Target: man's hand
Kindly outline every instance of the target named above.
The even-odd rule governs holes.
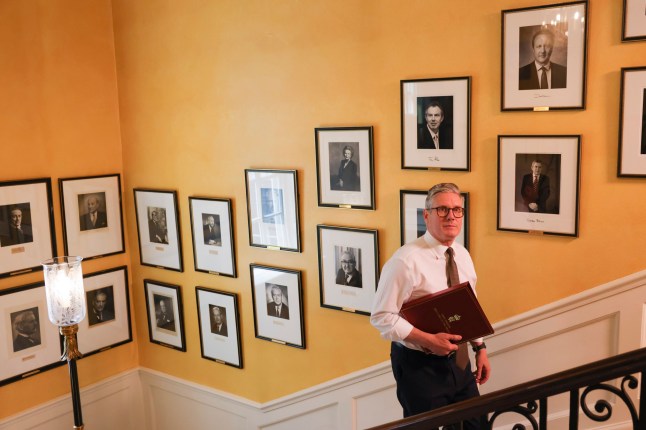
[[[461,336],[445,333],[430,334],[422,331],[414,327],[411,332],[404,340],[419,346],[424,352],[442,356],[446,355],[458,349],[457,342],[461,340]]]
[[[478,384],[482,384],[486,383],[490,376],[491,372],[491,368],[486,350],[487,349],[480,349],[476,354],[476,366],[477,368],[474,374],[475,379]]]

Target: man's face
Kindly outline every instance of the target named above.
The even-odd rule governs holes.
[[[24,315],[22,320],[18,326],[19,331],[23,334],[27,335],[31,335],[35,333],[37,326],[36,318],[33,312],[29,312],[25,315]]]
[[[157,222],[158,218],[157,212],[155,211],[154,210],[151,214],[151,217],[154,222]]]
[[[353,271],[355,267],[355,262],[352,257],[352,256],[346,253],[342,254],[341,263],[342,268],[346,275],[347,274],[351,274]]]
[[[20,209],[16,209],[12,210],[10,215],[11,219],[11,222],[13,226],[18,227],[21,225],[22,213]]]
[[[445,217],[440,217],[435,209],[431,211],[424,209],[424,218],[427,229],[432,236],[446,246],[450,246],[455,239],[459,234],[462,228],[463,218],[455,218],[451,210]],[[444,192],[434,196],[431,207],[437,207],[444,206],[449,208],[462,207],[462,201],[461,196],[452,192]]]
[[[164,301],[161,301],[159,305],[160,307],[160,311],[163,313],[167,312],[166,311],[166,305]]]
[[[222,317],[220,309],[218,307],[214,307],[212,313],[213,311],[213,317],[216,324],[221,324],[222,322]]]
[[[430,106],[426,111],[425,116],[428,126],[434,131],[438,130],[443,120],[443,112],[439,107],[435,106]]]
[[[210,216],[207,218],[207,222],[209,226],[213,227],[214,225],[214,217]]]
[[[273,289],[272,290],[272,298],[276,305],[280,305],[282,302],[282,293],[280,289],[276,288],[275,288]]]
[[[540,175],[542,170],[542,164],[537,162],[533,162],[531,168],[532,171],[534,176]]]
[[[535,38],[533,47],[533,51],[536,62],[542,65],[546,65],[549,61],[552,53],[553,47],[553,41],[551,37],[547,35],[541,34]]]
[[[346,160],[350,160],[352,156],[352,151],[348,149],[344,150],[344,156]]]
[[[96,296],[93,303],[94,309],[99,312],[103,311],[107,302],[107,295],[103,293],[100,293],[96,295]]]
[[[88,212],[91,213],[95,212],[98,210],[99,204],[98,200],[96,198],[92,198],[92,197],[88,199],[87,204]]]

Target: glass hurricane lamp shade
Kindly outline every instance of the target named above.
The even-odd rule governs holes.
[[[81,261],[83,257],[77,256],[64,256],[54,258],[43,262],[44,277],[49,319],[55,325],[61,327],[71,326],[79,323],[86,317],[86,308]]]

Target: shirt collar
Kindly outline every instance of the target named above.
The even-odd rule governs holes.
[[[547,63],[547,64],[543,66],[539,64],[539,63],[535,61],[535,66],[537,71],[540,71],[541,68],[544,67],[546,71],[550,71],[551,67],[551,61]]]

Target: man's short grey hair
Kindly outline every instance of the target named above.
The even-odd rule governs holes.
[[[456,194],[459,196],[461,196],[459,187],[453,183],[439,183],[430,188],[427,195],[425,202],[425,209],[430,210],[432,206],[432,202],[435,196],[438,194],[447,192]]]

